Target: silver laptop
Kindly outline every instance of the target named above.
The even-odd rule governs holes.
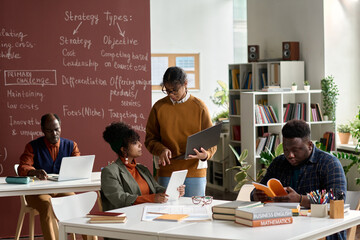
[[[78,179],[90,179],[93,167],[95,156],[96,155],[86,155],[82,156],[79,156],[63,157],[60,168],[59,174],[48,174],[48,180],[57,181],[77,180]]]
[[[172,160],[181,159],[187,159],[189,154],[190,155],[195,155],[194,148],[198,150],[202,147],[205,149],[208,149],[218,144],[220,137],[222,123],[218,124],[206,129],[192,135],[188,136],[187,141],[186,150],[185,154],[172,158]]]

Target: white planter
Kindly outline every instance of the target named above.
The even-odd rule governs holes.
[[[310,89],[310,85],[304,85],[304,89],[305,91],[309,91]]]
[[[297,91],[297,86],[291,86],[291,90],[293,91]]]

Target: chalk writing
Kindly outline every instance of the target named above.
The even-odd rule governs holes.
[[[73,61],[68,60],[67,62],[65,58],[63,58],[63,66],[68,67],[82,67],[93,68],[95,72],[96,70],[97,72],[97,68],[99,65],[97,61],[92,59],[82,60],[76,59]]]
[[[25,120],[15,120],[13,116],[9,116],[9,125],[12,126],[33,126],[38,125],[38,126],[40,125],[40,121],[33,117],[30,118]]]
[[[95,25],[98,24],[99,20],[99,18],[98,14],[86,14],[83,12],[79,14],[76,14],[71,11],[65,11],[64,21],[89,21],[91,25]]]
[[[138,90],[134,90],[128,89],[129,90],[122,89],[120,90],[110,90],[110,102],[112,102],[114,96],[115,97],[127,97],[136,99],[138,94]]]
[[[107,12],[104,12],[105,18],[108,23],[109,26],[111,26],[118,22],[118,21],[127,22],[132,20],[132,16],[124,15],[119,15],[113,14],[109,11],[105,11]]]
[[[41,92],[34,90],[23,90],[19,91],[11,89],[10,89],[8,90],[7,91],[7,97],[10,98],[37,98],[42,102],[44,98],[44,94]]]
[[[135,39],[127,37],[123,37],[119,39],[115,37],[112,37],[108,35],[105,35],[103,38],[103,44],[110,46],[111,49],[114,49],[116,45],[117,46],[126,45],[130,45],[137,46],[139,43],[139,41]]]
[[[72,76],[70,76],[62,75],[62,84],[65,85],[70,85],[71,88],[75,88],[77,85],[81,85],[98,86],[107,86],[107,81],[103,79],[101,79],[97,77],[94,80],[93,78],[88,76],[85,78],[76,78]]]
[[[38,85],[43,87],[46,85],[57,85],[56,72],[56,70],[4,70],[5,80],[5,86],[12,85]]]
[[[79,37],[73,38],[69,38],[65,36],[60,36],[59,39],[60,40],[59,45],[63,46],[64,45],[79,45],[86,49],[90,49],[92,45],[92,40],[90,39],[84,39]]]
[[[145,118],[141,112],[140,114],[129,112],[131,111],[120,112],[113,109],[108,109],[109,114],[111,119],[118,119],[120,121],[129,120],[127,119],[131,119],[135,122],[133,123],[137,123],[138,118],[142,119],[146,119]]]
[[[70,106],[68,105],[64,105],[62,106],[63,114],[64,116],[71,117],[84,117],[82,118],[89,117],[97,117],[104,118],[104,109],[102,108],[91,107],[87,106],[78,108],[70,109]]]

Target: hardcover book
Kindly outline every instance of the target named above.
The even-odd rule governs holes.
[[[212,207],[212,210],[215,215],[215,213],[230,214],[235,214],[235,210],[241,208],[248,208],[259,207],[263,207],[263,205],[261,202],[257,201],[258,202],[246,201],[230,201],[232,202],[227,202],[222,204],[216,205]]]
[[[98,211],[96,212],[87,214],[86,217],[100,217],[105,216],[120,217],[125,217],[126,215],[125,213],[111,212],[106,212]]]
[[[285,224],[290,224],[293,222],[293,218],[291,217],[273,218],[269,219],[253,220],[244,219],[242,218],[236,217],[235,220],[235,222],[241,224],[252,227],[256,227],[267,226]]]
[[[125,223],[127,221],[127,217],[126,216],[122,217],[106,216],[100,216],[102,217],[96,216],[98,217],[91,217],[89,221],[89,223]]]
[[[235,215],[233,214],[228,214],[214,213],[213,215],[213,219],[220,220],[229,220],[234,221],[235,219]]]
[[[273,218],[288,217],[292,217],[292,210],[288,208],[279,207],[275,206],[267,206],[269,207],[255,208],[241,208],[236,210],[235,212],[235,216],[238,217],[247,219],[252,220],[268,219]]]

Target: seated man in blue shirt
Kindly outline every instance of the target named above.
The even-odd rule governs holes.
[[[266,174],[260,182],[266,186],[268,179],[275,178],[281,182],[288,194],[281,197],[275,197],[273,201],[292,202],[299,202],[302,207],[310,208],[310,202],[306,194],[316,190],[328,190],[332,189],[336,198],[342,197],[346,198],[346,180],[342,165],[336,157],[328,153],[316,148],[310,139],[310,129],[308,124],[301,120],[289,120],[282,129],[284,154],[275,158],[267,170]],[[254,189],[251,194],[251,200],[264,202],[270,200],[264,192],[260,190]],[[346,239],[346,232],[344,231],[327,237],[327,239]]]

